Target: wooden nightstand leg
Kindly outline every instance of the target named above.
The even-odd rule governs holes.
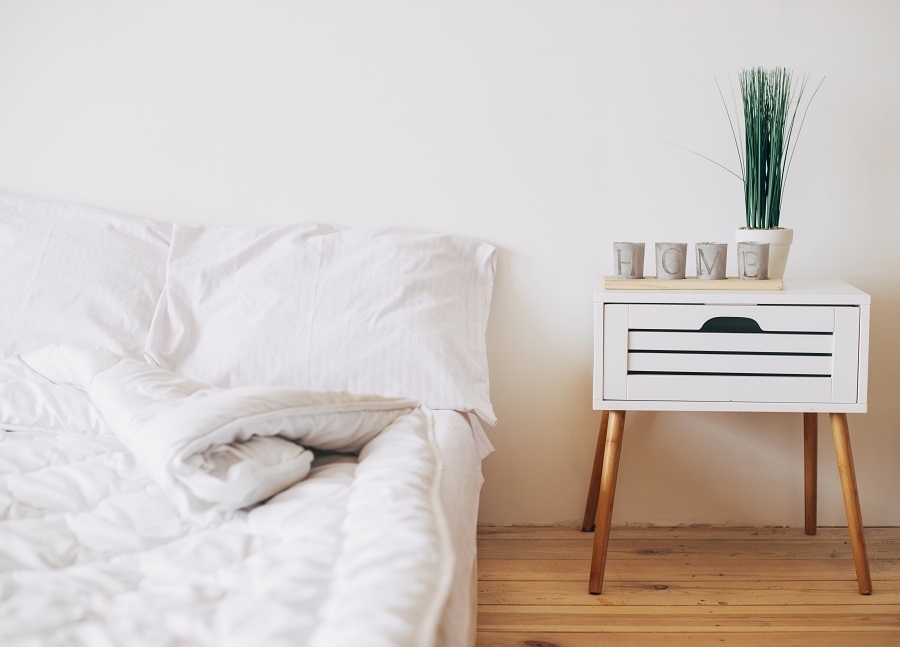
[[[818,426],[818,413],[805,412],[803,416],[804,426],[804,447],[805,507],[805,535],[815,535],[817,531],[817,448]]]
[[[834,440],[847,518],[858,583],[859,592],[864,595],[872,593],[872,587],[857,488],[855,472],[852,455],[847,418],[845,413],[831,413],[830,418]]]
[[[582,527],[582,532],[592,532],[594,529],[600,491],[600,482],[608,425],[609,411],[603,410],[598,432],[598,436],[586,504]]]
[[[596,529],[594,539],[589,584],[589,593],[600,594],[602,590],[615,492],[625,417],[625,411],[610,411],[609,420],[600,484],[599,506],[596,519]]]

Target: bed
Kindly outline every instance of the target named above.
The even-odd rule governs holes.
[[[336,228],[312,222],[262,228],[173,225],[50,200],[0,194],[0,444],[0,642],[4,645],[393,645],[462,647],[475,641],[475,531],[482,459],[493,450],[479,421],[496,422],[489,398],[485,337],[495,265],[495,248],[478,240],[388,228]]]

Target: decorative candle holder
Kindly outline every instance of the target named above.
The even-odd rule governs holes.
[[[696,260],[696,275],[698,279],[721,280],[726,278],[727,243],[700,242],[695,244]]]
[[[764,280],[768,278],[769,243],[753,241],[742,241],[737,244],[738,264],[738,275],[740,279],[755,280]]]
[[[687,243],[662,243],[658,242],[655,244],[656,262],[656,279],[685,279]]]
[[[645,243],[614,242],[614,266],[613,277],[617,279],[644,279],[644,257],[645,247]]]

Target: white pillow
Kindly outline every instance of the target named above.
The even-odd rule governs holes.
[[[385,228],[333,230],[313,222],[272,228],[174,226],[165,289],[151,327],[145,356],[158,365],[201,381],[222,386],[270,384],[416,398],[432,408],[474,412],[491,425],[496,421],[490,402],[485,335],[492,293],[496,249],[475,239]]]
[[[71,343],[103,347],[120,355],[141,358],[148,329],[163,285],[171,225],[117,215],[97,209],[61,202],[0,193],[0,356],[7,357],[28,352],[52,343]]]

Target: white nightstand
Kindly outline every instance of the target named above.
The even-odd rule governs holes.
[[[816,533],[816,477],[817,413],[829,413],[833,433],[860,594],[872,592],[846,414],[866,411],[870,295],[838,280],[785,280],[783,291],[686,290],[605,290],[603,277],[598,277],[595,295],[593,408],[603,411],[582,530],[589,531],[596,521],[589,590],[598,595],[602,587],[626,410],[681,411],[796,412],[804,413],[805,531],[809,536]]]

